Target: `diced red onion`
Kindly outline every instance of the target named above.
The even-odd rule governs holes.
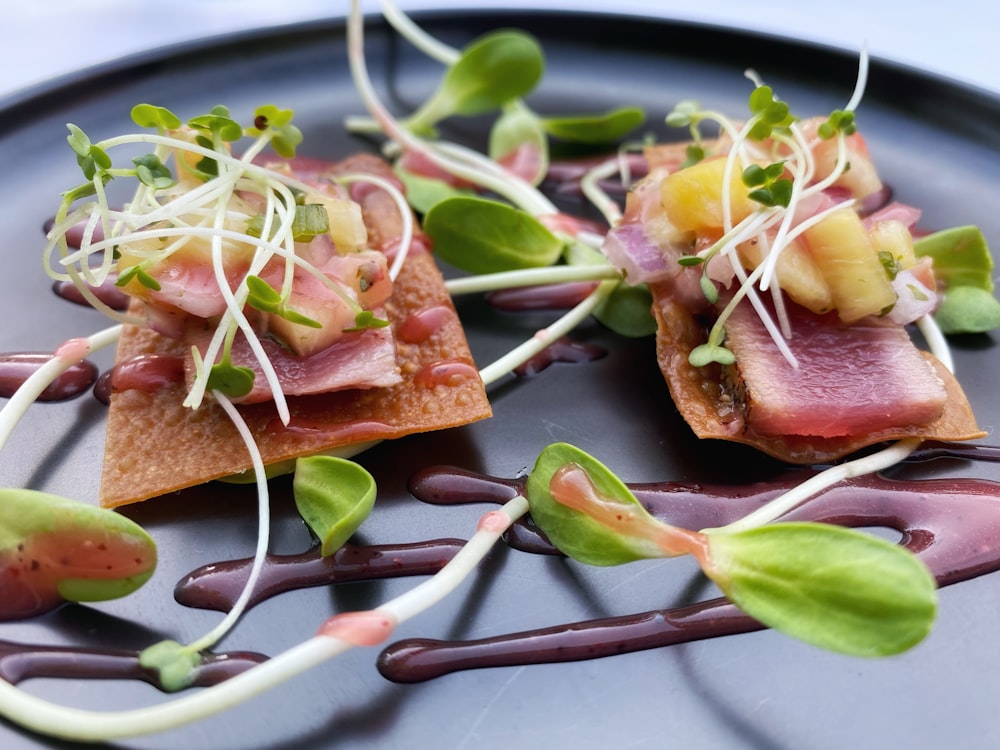
[[[937,293],[927,288],[910,270],[903,270],[897,273],[892,285],[898,296],[896,303],[886,317],[892,322],[900,325],[904,325],[914,322],[925,314],[932,312],[936,308],[938,301]]]
[[[608,232],[602,247],[603,252],[613,266],[622,269],[628,282],[634,284],[660,280],[674,274],[678,269],[676,263],[671,263],[657,244],[647,234],[642,226],[637,223],[620,224]]]

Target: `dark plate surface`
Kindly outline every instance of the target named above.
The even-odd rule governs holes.
[[[824,653],[768,631],[590,661],[462,672],[420,685],[394,685],[377,674],[374,649],[357,650],[227,714],[167,734],[116,743],[114,747],[231,750],[311,748],[638,747],[826,748],[862,747],[985,748],[1000,744],[996,699],[1000,692],[1000,576],[993,574],[941,590],[939,621],[927,641],[902,657],[872,662]],[[330,22],[155,53],[69,80],[8,104],[0,144],[4,274],[0,279],[0,352],[50,350],[66,339],[103,328],[102,317],[55,299],[39,266],[43,223],[56,209],[58,192],[79,180],[64,139],[66,122],[75,122],[97,139],[126,131],[130,106],[148,100],[189,116],[224,102],[244,121],[255,106],[269,102],[293,108],[307,137],[302,154],[338,158],[372,144],[344,136],[340,117],[362,111],[347,73],[343,27]],[[407,492],[407,479],[422,467],[445,463],[507,478],[523,474],[546,444],[568,441],[597,456],[627,481],[737,482],[778,476],[782,467],[746,449],[697,443],[675,412],[654,362],[652,341],[621,341],[592,322],[573,334],[609,352],[595,363],[555,365],[532,378],[506,381],[491,389],[495,418],[470,427],[383,444],[359,458],[379,480],[379,508],[361,530],[364,542],[387,543],[469,535],[484,507],[442,508],[420,505]],[[421,17],[431,32],[458,46],[491,27],[518,25],[536,33],[546,49],[550,66],[534,105],[545,112],[586,111],[627,104],[645,105],[655,128],[677,100],[690,98],[739,116],[750,88],[743,69],[753,66],[799,114],[824,113],[847,102],[857,62],[852,54],[719,29],[649,20],[543,12],[505,16],[453,12]],[[922,206],[928,228],[977,223],[1000,244],[1000,106],[996,100],[928,76],[875,62],[859,119],[879,169],[901,200]],[[211,485],[125,510],[157,538],[162,563],[150,585],[131,598],[94,606],[69,606],[36,620],[0,625],[0,640],[140,649],[161,638],[189,641],[213,625],[219,614],[182,608],[171,597],[175,582],[198,565],[251,554],[256,525],[253,492]],[[473,578],[437,608],[401,626],[398,637],[474,638],[679,605],[707,595],[692,566],[681,560],[598,569],[498,548]],[[0,485],[30,487],[89,500],[96,498],[104,434],[103,407],[87,395],[73,402],[35,405],[0,458]],[[307,589],[270,600],[252,610],[219,649],[276,653],[308,637],[334,611],[368,608],[411,587],[414,579]],[[401,112],[423,100],[441,70],[376,24],[369,29],[369,63],[380,93]],[[480,366],[553,319],[551,314],[502,314],[471,298],[458,304]],[[36,679],[24,689],[79,707],[122,708],[161,701],[162,695],[142,683]],[[985,430],[1000,423],[993,340],[976,336],[953,342],[958,372]],[[286,482],[274,483],[274,552],[300,552],[308,538],[289,501]],[[906,476],[1000,478],[996,464],[941,460],[905,468]],[[75,746],[28,734],[0,722],[0,747],[10,749]],[[475,125],[450,134],[475,145],[484,139]]]

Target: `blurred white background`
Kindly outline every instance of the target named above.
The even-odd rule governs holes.
[[[856,50],[867,44],[870,53],[1000,94],[1000,60],[996,37],[1000,24],[1000,3],[977,0],[951,0],[947,4],[925,0],[845,0],[826,2],[803,0],[703,0],[694,4],[691,0],[521,0],[436,0],[397,0],[405,11],[432,8],[555,8],[676,18],[761,31]],[[43,0],[6,2],[0,32],[0,97],[73,71],[103,63],[121,56],[179,42],[241,30],[345,15],[349,0]],[[378,9],[378,0],[366,0],[362,5],[371,12]]]

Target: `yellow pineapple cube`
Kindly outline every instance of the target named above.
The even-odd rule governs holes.
[[[661,189],[661,202],[671,223],[679,230],[701,232],[718,230],[723,227],[723,190],[728,191],[733,224],[737,223],[754,211],[759,205],[748,198],[749,189],[742,183],[742,171],[738,163],[734,164],[728,184],[724,179],[727,160],[724,156],[705,160],[671,174],[663,181]]]
[[[329,233],[338,252],[344,254],[361,250],[366,248],[368,240],[367,230],[364,223],[360,205],[350,200],[333,197],[318,193],[308,195],[307,202],[325,205],[329,218]]]
[[[897,220],[876,221],[871,230],[870,237],[877,253],[888,253],[894,263],[902,270],[911,268],[916,262],[912,236],[908,228],[901,222]]]
[[[892,288],[886,271],[869,236],[856,212],[849,208],[843,208],[833,212],[803,233],[807,247],[829,286],[840,318],[844,323],[851,323],[869,315],[879,315],[896,303],[896,294]]]
[[[813,259],[807,247],[800,241],[794,240],[782,249],[775,264],[775,275],[777,286],[785,292],[791,300],[818,314],[827,313],[834,308],[832,293],[819,267]],[[763,249],[757,239],[739,244],[738,250],[739,256],[744,266],[749,269],[756,268],[764,259]]]

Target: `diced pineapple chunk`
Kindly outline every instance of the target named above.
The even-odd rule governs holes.
[[[869,315],[881,314],[895,303],[896,298],[885,269],[858,215],[850,207],[834,211],[802,234],[809,250],[830,288],[834,304],[842,322],[851,323]]]
[[[778,285],[793,301],[817,314],[821,314],[831,311],[834,306],[832,293],[819,267],[813,259],[808,249],[800,241],[793,241],[782,249],[775,266],[775,273]],[[763,252],[759,243],[755,240],[742,243],[737,250],[743,265],[749,268],[756,268],[763,260]]]
[[[897,267],[902,270],[911,268],[916,262],[912,236],[908,228],[901,222],[897,220],[876,221],[870,232],[870,237],[876,253],[887,253]]]
[[[696,231],[717,230],[723,227],[723,204],[724,176],[727,161],[725,157],[718,157],[699,162],[691,166],[671,174],[663,181],[661,189],[661,201],[671,223],[680,231]],[[742,182],[741,170],[737,164],[733,167],[727,190],[729,195],[733,223],[737,223],[750,214],[758,205],[748,198],[748,189]]]
[[[363,249],[367,246],[368,238],[367,232],[363,219],[360,205],[352,201],[316,193],[309,195],[308,202],[321,204],[326,207],[329,218],[330,236],[336,248],[340,254],[350,253]]]

